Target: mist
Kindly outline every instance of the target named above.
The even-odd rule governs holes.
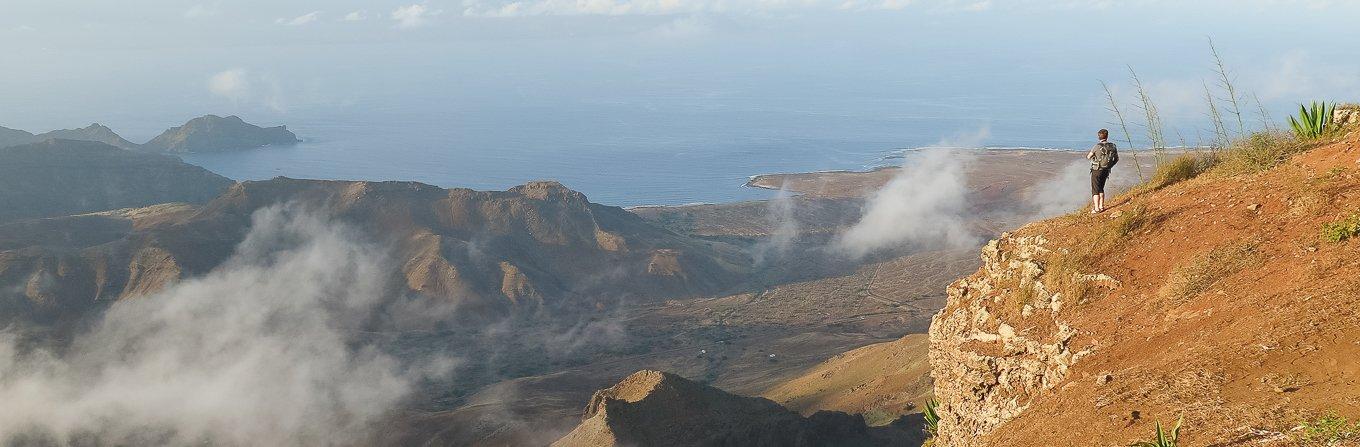
[[[1090,193],[1082,193],[1090,190],[1090,162],[1084,159],[1074,161],[1065,166],[1054,176],[1035,185],[1025,193],[1026,215],[1022,217],[1027,220],[1040,219],[1060,215],[1080,208],[1090,201]]]
[[[801,230],[801,226],[795,217],[796,205],[795,196],[784,184],[772,199],[767,202],[767,211],[766,216],[771,226],[770,234],[752,248],[754,265],[762,266],[771,261],[779,259],[788,254],[792,248]]]
[[[0,414],[0,442],[144,444],[311,445],[351,443],[369,433],[371,426],[405,400],[419,381],[448,374],[455,362],[447,358],[408,359],[405,364],[359,336],[363,325],[374,318],[382,303],[390,272],[384,267],[385,253],[343,224],[292,207],[278,206],[256,211],[251,230],[226,264],[201,277],[182,281],[150,296],[116,302],[90,330],[75,335],[69,347],[31,349],[21,345],[22,333],[7,330],[0,339],[0,398],[7,410]]]
[[[975,243],[977,238],[967,229],[965,214],[968,208],[966,178],[964,164],[969,155],[962,151],[937,148],[920,151],[919,156],[910,158],[897,175],[868,199],[861,220],[836,237],[833,243],[833,249],[852,257],[862,257],[876,251],[908,244],[918,244],[930,246],[966,246]]]

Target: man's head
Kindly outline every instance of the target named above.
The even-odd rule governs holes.
[[[1108,139],[1108,130],[1106,129],[1100,129],[1097,133],[1098,138],[1103,141]]]

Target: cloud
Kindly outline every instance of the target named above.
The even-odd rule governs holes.
[[[234,68],[217,73],[209,77],[207,84],[208,89],[212,94],[239,102],[244,100],[251,94],[251,83],[248,78],[248,72],[244,69],[238,68]]]
[[[1084,158],[1072,162],[1065,166],[1054,176],[1033,186],[1025,193],[1024,200],[1026,206],[1024,220],[1035,220],[1064,214],[1080,208],[1090,201],[1090,162]],[[1132,170],[1131,156],[1127,166],[1120,166],[1121,171]]]
[[[1360,72],[1360,64],[1352,63],[1340,58],[1327,59],[1319,58],[1304,50],[1292,50],[1278,57],[1271,63],[1257,65],[1266,68],[1244,75],[1250,82],[1258,86],[1261,98],[1266,101],[1285,100],[1292,102],[1305,102],[1316,99],[1334,97],[1340,92],[1348,92],[1360,90],[1360,78],[1355,77],[1355,73]]]
[[[185,11],[182,15],[184,18],[191,19],[196,19],[216,16],[221,14],[220,7],[216,4],[207,5],[201,4],[196,4]]]
[[[670,21],[652,30],[649,34],[658,37],[668,39],[689,39],[701,37],[711,34],[714,30],[714,27],[710,21],[698,16],[683,16]]]
[[[366,10],[361,10],[357,11],[353,11],[343,16],[342,21],[352,22],[361,21],[368,19],[368,15]]]
[[[90,330],[75,335],[68,348],[57,350],[23,348],[23,335],[6,331],[0,339],[0,399],[7,407],[0,415],[0,444],[19,438],[45,440],[55,445],[69,445],[92,439],[111,444],[150,445],[338,445],[365,438],[372,426],[397,408],[420,381],[446,375],[454,364],[447,357],[400,361],[360,335],[383,302],[390,273],[383,251],[365,243],[348,227],[290,207],[278,206],[255,212],[252,228],[229,261],[203,277],[178,282],[151,296],[116,302]]]
[[[772,200],[767,203],[767,218],[772,226],[772,230],[766,239],[756,244],[752,249],[755,265],[763,265],[769,260],[781,258],[789,253],[801,230],[801,226],[795,217],[796,202],[794,194],[787,189],[786,185],[781,185],[781,188]]]
[[[441,14],[443,10],[430,10],[422,4],[413,4],[396,8],[390,15],[391,19],[397,22],[397,27],[402,28],[414,28],[427,24],[431,17]]]
[[[976,237],[966,227],[964,214],[967,210],[967,193],[964,161],[968,156],[963,151],[937,148],[922,150],[910,155],[897,175],[868,199],[861,220],[836,237],[832,247],[843,254],[853,257],[861,257],[880,250],[911,244],[931,246],[966,246],[976,242]]]
[[[943,138],[927,148],[948,149],[972,149],[984,147],[984,143],[991,137],[990,125],[984,125],[975,130],[966,132],[961,132],[951,136]]]
[[[284,87],[280,81],[274,77],[267,74],[255,73],[243,68],[232,68],[212,75],[208,78],[206,85],[210,93],[216,96],[227,99],[239,105],[244,104],[250,104],[261,105],[277,112],[285,112],[289,109]]]
[[[309,24],[314,22],[319,19],[320,11],[313,11],[291,19],[277,19],[275,23],[291,26],[300,26]]]

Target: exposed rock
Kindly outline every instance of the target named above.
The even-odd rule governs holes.
[[[1000,239],[989,242],[982,251],[983,266],[978,274],[957,281],[948,288],[948,305],[932,320],[930,359],[935,386],[935,395],[941,404],[939,432],[935,445],[943,447],[981,447],[979,438],[1024,411],[1032,400],[1064,379],[1068,369],[1088,352],[1073,352],[1068,345],[1075,333],[1063,320],[1061,310],[1064,296],[1045,283],[1051,280],[1045,266],[1046,242],[1042,237],[1013,237],[1004,233]],[[1024,304],[1031,312],[1011,315],[1019,306],[1002,299],[1013,295],[1034,297]],[[1107,278],[1102,275],[1080,275],[1074,280],[1098,282]]]
[[[805,418],[764,398],[738,396],[667,373],[656,371],[639,371],[612,387],[595,393],[585,411],[583,422],[553,445],[558,447],[581,446],[825,446],[888,445],[890,441],[877,436],[864,423],[862,417],[836,412],[820,412]]]
[[[168,156],[131,152],[98,142],[63,140],[49,140],[44,142],[0,149],[0,215],[0,222],[27,218],[46,217],[143,206],[168,202],[203,203],[215,197],[232,184],[231,180]]]
[[[1336,125],[1343,127],[1360,124],[1360,105],[1352,104],[1339,104],[1333,110],[1332,122]]]
[[[179,153],[200,152],[218,152],[254,148],[266,146],[291,145],[299,142],[298,138],[284,126],[265,128],[247,123],[237,116],[220,117],[215,115],[207,115],[190,120],[182,126],[169,129],[142,146],[148,150]]]

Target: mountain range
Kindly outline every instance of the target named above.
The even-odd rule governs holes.
[[[301,141],[286,126],[262,127],[247,123],[237,116],[222,117],[214,115],[205,115],[188,121],[183,125],[171,128],[144,144],[136,144],[125,139],[106,126],[96,123],[83,128],[57,130],[36,134],[21,130],[0,127],[0,148],[41,142],[53,139],[75,140],[100,142],[123,149],[152,152],[184,153],[197,152],[216,152],[238,150],[269,146],[291,145]]]

